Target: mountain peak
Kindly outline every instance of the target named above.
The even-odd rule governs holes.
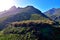
[[[12,10],[16,9],[16,6],[13,6],[9,9]]]
[[[57,8],[53,8],[51,9],[55,9]]]
[[[32,6],[28,6],[25,8],[35,8]]]
[[[16,6],[12,6],[11,8],[16,8]]]

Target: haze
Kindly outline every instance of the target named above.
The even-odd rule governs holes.
[[[43,12],[44,12],[52,8],[60,8],[59,3],[60,5],[60,0],[0,0],[0,12],[6,10],[7,10],[13,6],[15,5],[17,7],[25,7],[29,5],[31,5],[35,7]]]

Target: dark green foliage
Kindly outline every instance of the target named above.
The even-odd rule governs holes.
[[[32,14],[30,20],[39,20],[40,19],[40,15],[36,14]]]
[[[32,14],[30,20],[39,20],[40,19],[40,15],[36,14]]]
[[[38,14],[32,14],[30,18],[30,20],[46,20],[48,19],[43,16]]]
[[[5,37],[3,36],[3,40],[5,38],[5,39],[8,39],[11,38],[11,40],[14,40],[14,37],[15,37],[15,40],[18,39],[18,40],[40,40],[40,39],[44,39],[47,38],[47,39],[51,39],[52,36],[53,34],[53,29],[52,28],[53,28],[52,25],[49,24],[46,24],[46,23],[39,23],[39,24],[38,23],[36,25],[34,24],[33,26],[31,23],[29,24],[31,26],[28,26],[28,27],[22,27],[23,26],[15,27],[15,26],[10,26],[3,30],[3,34],[8,37]],[[11,35],[12,37],[10,37]],[[22,25],[23,25],[23,24]],[[31,24],[31,25],[30,24]],[[35,25],[35,26],[34,25]],[[12,35],[11,34],[12,34]],[[15,35],[16,34],[16,35]]]
[[[10,25],[8,25],[8,27],[1,31],[1,33],[0,33],[0,38],[1,40],[58,40],[60,38],[60,28],[56,28],[53,26],[53,24],[48,24],[48,23],[41,22],[41,23],[33,23],[34,22],[26,23],[26,25],[22,24],[21,25],[19,24],[20,26],[18,26],[18,24],[17,25],[16,27],[15,24],[13,25],[10,24]],[[18,23],[18,22],[17,22]]]
[[[2,34],[0,36],[0,40],[20,40],[20,38],[21,38],[19,34],[4,34],[6,35]]]

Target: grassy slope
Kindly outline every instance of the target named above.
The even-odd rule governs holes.
[[[46,37],[47,39],[51,39],[52,36],[53,39],[55,38],[56,40],[58,36],[57,36],[57,34],[55,35],[55,31],[56,31],[52,24],[53,22],[49,20],[48,20],[47,21],[45,20],[45,21],[44,20],[27,20],[27,21],[22,21],[22,22],[14,22],[12,24],[15,25],[15,24],[19,24],[19,25],[22,24],[23,25],[23,23],[25,23],[29,25],[31,21],[31,23],[34,23],[35,24],[27,27],[18,26],[19,27],[11,26],[10,24],[6,29],[4,29],[3,31],[1,31],[1,33],[0,33],[0,40],[38,40],[38,39],[45,39]],[[37,23],[36,26],[35,23]],[[49,24],[51,22],[51,24]],[[42,25],[41,23],[43,23]],[[38,25],[40,25],[38,26]],[[39,24],[40,23],[40,24]],[[35,26],[34,25],[35,25]],[[54,31],[55,30],[55,31]],[[54,37],[55,36],[55,37]],[[56,36],[57,36],[57,37]],[[60,37],[59,37],[60,38]]]
[[[7,19],[9,16],[5,16],[5,17],[0,18],[0,23]]]

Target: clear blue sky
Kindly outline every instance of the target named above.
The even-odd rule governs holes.
[[[52,8],[60,8],[60,0],[15,0],[15,5],[21,7],[26,7],[27,5],[31,5],[37,8],[43,12],[44,12]]]

